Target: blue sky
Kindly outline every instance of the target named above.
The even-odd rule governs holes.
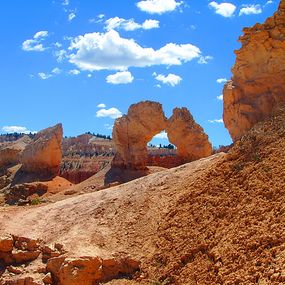
[[[23,131],[35,131],[62,122],[65,136],[73,136],[89,131],[109,135],[115,118],[125,113],[131,104],[144,100],[151,100],[161,102],[168,118],[174,107],[187,107],[197,122],[204,128],[214,146],[232,143],[228,133],[221,121],[223,104],[221,98],[224,79],[230,79],[232,66],[235,60],[234,50],[241,47],[237,40],[242,33],[242,28],[263,21],[276,10],[279,1],[251,0],[225,2],[201,0],[122,0],[53,0],[2,0],[0,11],[0,56],[1,60],[0,83],[1,108],[0,115],[0,132]],[[153,143],[167,143],[166,139],[156,138]]]

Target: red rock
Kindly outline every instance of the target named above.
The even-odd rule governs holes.
[[[8,252],[12,252],[13,248],[13,246],[14,242],[12,237],[10,236],[4,236],[0,237],[0,252],[4,252],[4,253]]]

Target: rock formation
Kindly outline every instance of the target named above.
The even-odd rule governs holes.
[[[185,161],[192,161],[204,157],[211,155],[212,151],[212,147],[208,139],[208,137],[205,133],[202,127],[195,122],[192,116],[187,108],[175,108],[173,111],[173,115],[169,118],[167,127],[166,131],[168,135],[169,141],[177,147],[177,154]]]
[[[177,152],[182,162],[187,162],[207,156],[211,154],[211,146],[206,135],[201,127],[194,120],[187,108],[175,109],[172,117],[167,121],[160,103],[155,102],[145,101],[133,105],[128,109],[128,114],[116,120],[113,130],[113,138],[117,153],[113,161],[113,166],[123,168],[141,170],[146,168],[148,157],[146,145],[157,133],[166,130],[169,135],[169,140],[177,146]]]
[[[32,239],[25,237],[5,235],[0,237],[0,258],[1,262],[0,281],[0,285],[40,285],[47,284],[70,285],[84,285],[101,284],[106,281],[118,278],[122,275],[131,277],[135,272],[139,271],[140,266],[140,262],[127,257],[119,258],[109,258],[105,259],[95,256],[74,257],[68,255],[61,244],[57,243],[52,247],[44,244],[42,240],[36,239]],[[27,276],[27,271],[30,271],[31,276]]]
[[[26,145],[32,140],[27,136],[25,136],[21,138],[14,142],[10,142],[1,144],[0,149],[0,168],[3,167],[19,163],[20,156],[21,152],[25,149]]]
[[[56,176],[59,172],[61,159],[62,159],[62,147],[61,149],[62,141],[62,136],[63,132],[61,123],[57,125],[43,130],[38,133],[37,134],[32,142],[28,144],[22,153],[20,159],[21,164],[22,162],[22,169],[24,172],[33,173],[44,174]]]
[[[148,154],[147,153],[147,143],[151,140],[153,136],[165,129],[167,120],[162,109],[162,105],[156,102],[146,101],[131,105],[128,111],[128,114],[116,120],[115,123],[112,134],[117,153],[113,161],[113,165],[124,168],[137,169],[145,169]]]
[[[226,83],[224,89],[224,112],[223,116],[225,124],[234,140],[238,139],[256,123],[271,114],[274,107],[275,106],[285,101],[285,25],[285,0],[281,0],[278,11],[271,17],[266,20],[264,24],[257,24],[250,28],[244,28],[244,35],[238,39],[242,44],[241,50],[236,51],[236,63],[232,69],[233,75],[232,80]]]

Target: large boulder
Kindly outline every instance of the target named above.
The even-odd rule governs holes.
[[[112,134],[117,153],[113,161],[113,166],[138,170],[145,169],[148,155],[147,150],[147,144],[153,137],[155,135],[165,129],[167,120],[164,114],[161,103],[149,101],[144,101],[139,103],[131,105],[128,111],[128,114],[116,120],[115,123]]]
[[[212,151],[212,147],[209,141],[208,137],[205,133],[202,127],[198,124],[195,121],[187,108],[175,108],[172,115],[169,119],[166,131],[168,135],[169,141],[177,147],[177,152],[178,156],[182,158],[184,162],[194,161],[195,160],[211,155]]]
[[[0,168],[5,167],[10,165],[14,165],[19,163],[20,157],[21,152],[25,149],[26,145],[30,143],[31,139],[27,136],[23,136],[23,137],[17,140],[18,141],[4,143],[0,145]]]
[[[61,123],[43,130],[37,133],[33,141],[29,144],[26,147],[22,153],[20,159],[22,165],[22,169],[24,172],[33,173],[44,175],[50,175],[54,176],[58,175],[60,167],[60,163],[62,158],[62,138],[63,132]]]
[[[278,11],[273,16],[269,18],[262,24],[257,24],[250,28],[244,28],[244,35],[238,39],[242,44],[241,50],[236,51],[236,62],[232,69],[233,76],[231,80],[225,84],[224,91],[224,110],[223,117],[225,125],[228,129],[232,138],[234,141],[238,139],[257,122],[270,115],[275,106],[285,102],[285,5],[285,0],[281,0]]]

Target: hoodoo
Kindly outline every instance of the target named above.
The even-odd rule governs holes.
[[[282,0],[276,13],[262,24],[257,24],[250,28],[244,28],[244,34],[239,40],[242,44],[241,50],[236,51],[236,62],[232,69],[233,76],[231,80],[226,83],[224,89],[224,111],[223,116],[225,124],[229,131],[234,141],[238,139],[256,123],[270,115],[275,106],[285,102],[285,1]]]

